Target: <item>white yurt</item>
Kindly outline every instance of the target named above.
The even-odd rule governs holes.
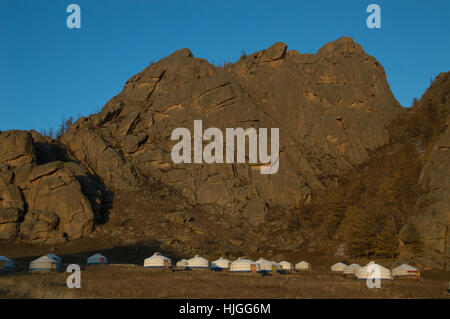
[[[145,259],[144,262],[144,268],[163,269],[168,269],[172,267],[172,263],[171,259],[162,255],[158,252],[156,252],[150,257]]]
[[[183,260],[179,260],[176,264],[176,268],[178,268],[182,269],[186,268],[187,262],[187,260],[185,259],[181,259]]]
[[[212,262],[211,267],[212,270],[220,271],[225,270],[229,270],[231,263],[231,261],[225,258],[221,257],[220,258]]]
[[[260,259],[255,262],[258,264],[259,264],[260,272],[275,272],[280,270],[281,268],[281,266],[277,263],[273,261],[267,260],[261,257]]]
[[[62,260],[61,257],[58,256],[52,253],[50,253],[46,255],[48,257],[53,259],[60,265],[62,264]]]
[[[302,261],[300,262],[295,265],[295,270],[311,270],[311,264],[305,261]]]
[[[47,256],[43,256],[31,262],[29,266],[29,270],[30,272],[41,271],[58,271],[60,267],[60,263],[59,263],[54,259]]]
[[[410,265],[406,264],[402,264],[402,265],[395,268],[391,270],[392,277],[411,277],[409,276],[419,277],[420,275],[420,271],[416,268]]]
[[[88,257],[87,261],[87,265],[99,265],[108,264],[108,259],[104,256],[98,253],[92,256]]]
[[[230,272],[233,273],[256,273],[260,272],[259,264],[258,264],[254,261],[249,259],[246,257],[241,257],[231,263]]]
[[[371,261],[365,266],[360,268],[355,272],[357,279],[361,280],[365,280],[370,277],[370,278],[374,279],[387,280],[392,280],[391,274],[390,270],[380,265],[373,261]]]
[[[282,270],[287,271],[293,271],[294,269],[294,267],[292,263],[285,261],[281,261],[279,264]]]
[[[357,270],[361,268],[363,268],[358,264],[354,264],[356,263],[348,265],[344,268],[343,273],[344,274],[348,276],[352,276],[355,275]]]
[[[196,256],[192,258],[187,260],[186,265],[186,269],[193,270],[205,270],[209,269],[209,261],[206,259],[200,256],[196,255]]]
[[[12,260],[4,256],[0,256],[0,272],[2,272],[13,271],[15,268],[15,262]]]
[[[331,266],[331,271],[336,272],[343,272],[344,270],[347,266],[347,265],[341,262],[339,262]]]

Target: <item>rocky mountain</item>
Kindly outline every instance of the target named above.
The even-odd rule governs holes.
[[[383,67],[350,38],[341,38],[325,45],[315,54],[302,54],[279,42],[264,50],[242,57],[235,63],[217,67],[183,49],[151,65],[127,81],[123,90],[109,101],[99,113],[81,118],[60,138],[52,140],[33,132],[8,131],[0,133],[0,237],[50,244],[79,238],[95,231],[97,236],[107,236],[118,224],[139,229],[144,224],[150,224],[148,230],[142,228],[141,239],[165,237],[164,242],[176,251],[216,251],[222,249],[233,254],[270,250],[289,251],[308,247],[332,254],[331,242],[346,245],[337,229],[347,225],[345,207],[359,205],[357,198],[350,201],[338,195],[339,208],[330,210],[331,196],[340,192],[352,193],[352,185],[360,184],[365,170],[377,179],[391,176],[393,165],[387,165],[385,171],[375,170],[374,157],[407,147],[424,148],[417,157],[417,169],[399,178],[408,181],[408,189],[418,188],[416,198],[406,200],[390,233],[403,258],[417,260],[432,267],[448,268],[449,185],[448,152],[449,137],[448,122],[449,74],[440,75],[417,105],[410,110],[401,107],[390,90]],[[203,128],[279,128],[280,155],[278,173],[270,175],[260,174],[261,163],[189,163],[174,164],[170,152],[176,143],[171,137],[173,129],[183,127],[193,132],[194,120],[202,120]],[[304,214],[330,215],[341,210],[330,237],[319,230],[324,222],[306,223]],[[412,247],[427,246],[425,255]],[[384,201],[379,191],[373,191],[377,200]],[[433,124],[434,119],[427,115],[438,116],[439,127]],[[380,220],[390,214],[383,210]],[[354,182],[347,183],[351,175]]]

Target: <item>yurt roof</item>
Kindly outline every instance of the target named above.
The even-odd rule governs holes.
[[[214,261],[213,262],[213,263],[220,262],[231,262],[231,261],[223,257],[220,257],[220,258]]]
[[[33,264],[34,263],[57,263],[57,260],[53,259],[46,255],[47,256],[44,256],[40,257],[35,260],[34,259],[31,263]]]
[[[363,267],[358,264],[354,263],[355,264],[351,264],[347,266],[347,268],[356,269]]]
[[[298,263],[297,262],[296,266],[299,265],[311,265],[309,263],[305,261],[302,261]]]
[[[238,259],[232,262],[232,264],[237,263],[248,263],[255,264],[256,262],[246,257],[239,257]]]
[[[287,261],[282,261],[278,264],[283,265],[291,265],[293,264]]]
[[[372,265],[377,265],[381,271],[390,271],[389,269],[381,265],[376,263],[377,262],[369,262],[367,265],[359,269],[359,271],[367,271],[368,267]]]
[[[0,260],[7,262],[12,262],[14,261],[4,256],[0,256]]]
[[[265,258],[262,257],[255,262],[261,264],[263,263],[266,263],[276,265],[280,265],[277,262],[265,259]]]
[[[404,270],[409,271],[407,270],[415,271],[419,270],[417,268],[407,264],[403,264],[399,266],[391,270],[394,270],[392,271],[400,270]]]
[[[89,259],[105,258],[106,260],[106,257],[99,253],[97,253],[93,255],[88,258]]]
[[[162,263],[166,260],[169,261],[169,264],[173,263],[172,262],[170,258],[164,256],[159,253],[155,253],[155,254],[150,257],[149,257],[144,260],[144,264],[149,263]],[[177,263],[186,263],[186,261],[184,260],[182,260]]]
[[[155,252],[152,256],[147,258],[148,259],[152,258],[155,259],[171,259],[167,257],[162,255],[161,253],[157,252]]]
[[[48,257],[53,259],[58,262],[61,262],[61,257],[58,256],[52,253],[50,253],[46,255]]]
[[[258,263],[266,261],[269,261],[265,259],[266,258],[260,257],[256,262]]]
[[[196,261],[201,261],[199,260],[209,262],[207,259],[198,255],[195,255],[194,257],[188,260],[188,262],[191,262],[195,260]]]
[[[338,262],[334,264],[330,267],[347,267],[347,265],[341,262]]]

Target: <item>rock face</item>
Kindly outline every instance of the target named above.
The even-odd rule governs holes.
[[[449,232],[450,224],[450,94],[450,71],[437,76],[431,86],[413,109],[422,118],[429,118],[422,123],[415,123],[416,129],[424,130],[425,144],[431,145],[431,149],[421,172],[418,182],[420,191],[417,201],[417,215],[412,218],[411,223],[404,226],[400,234],[400,240],[405,247],[415,246],[419,240],[423,247],[421,252],[412,253],[410,248],[401,252],[406,258],[414,260],[424,267],[433,267],[450,270],[450,236]]]
[[[206,60],[194,58],[188,49],[182,49],[152,65],[128,80],[122,92],[108,102],[100,113],[77,121],[62,138],[62,142],[78,160],[85,163],[108,185],[117,190],[132,190],[139,182],[151,176],[180,191],[191,205],[200,205],[205,211],[243,214],[254,226],[262,221],[255,215],[269,212],[272,206],[296,207],[309,200],[316,190],[325,188],[329,179],[366,160],[369,152],[387,143],[389,139],[385,126],[398,115],[400,108],[390,91],[383,69],[379,63],[350,38],[342,38],[325,46],[316,54],[300,54],[287,50],[287,46],[280,42],[267,49],[241,58],[237,63],[221,68],[209,64]],[[215,126],[223,131],[227,128],[280,128],[280,169],[276,175],[260,175],[258,164],[173,164],[170,154],[172,147],[171,133],[177,127],[187,127],[192,133],[194,120],[202,120],[204,129]]]
[[[415,221],[416,227],[417,228],[426,248],[426,252],[430,257],[430,261],[450,270],[450,168],[450,128],[449,126],[440,140],[434,146],[429,159],[424,168],[419,182],[421,187],[426,193],[424,200],[430,204],[425,206]]]
[[[430,266],[436,266],[450,270],[450,73],[442,74],[438,76],[431,87],[424,95],[419,103],[419,107],[423,108],[426,103],[430,104],[439,116],[434,125],[439,128],[441,122],[445,123],[441,129],[443,133],[433,145],[428,159],[421,173],[419,184],[423,193],[419,199],[420,207],[419,213],[414,222],[424,246],[424,255],[422,259],[424,264]]]
[[[87,196],[88,192],[82,186],[84,179],[92,186],[96,185],[89,175],[87,170],[73,160],[67,158],[63,158],[46,163],[45,159],[58,156],[49,141],[35,132],[8,131],[0,133],[0,149],[2,150],[0,158],[0,239],[13,239],[20,238],[31,242],[52,244],[78,238],[91,232],[94,224],[95,210],[99,211],[98,205],[93,207],[90,202],[101,202],[102,191],[99,186],[97,195],[90,193],[90,200]],[[50,148],[52,154],[46,154]]]

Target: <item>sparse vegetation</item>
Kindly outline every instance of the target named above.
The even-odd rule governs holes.
[[[445,298],[447,281],[442,279],[446,276],[438,272],[426,273],[422,275],[428,279],[422,281],[400,280],[382,283],[383,289],[368,289],[365,281],[359,281],[334,274],[325,269],[302,273],[266,275],[235,275],[224,272],[191,272],[181,271],[171,272],[145,271],[142,267],[112,266],[91,266],[82,271],[82,289],[68,289],[65,284],[67,277],[66,273],[40,274],[29,275],[25,274],[0,276],[0,298],[153,298],[259,298],[417,298]]]

